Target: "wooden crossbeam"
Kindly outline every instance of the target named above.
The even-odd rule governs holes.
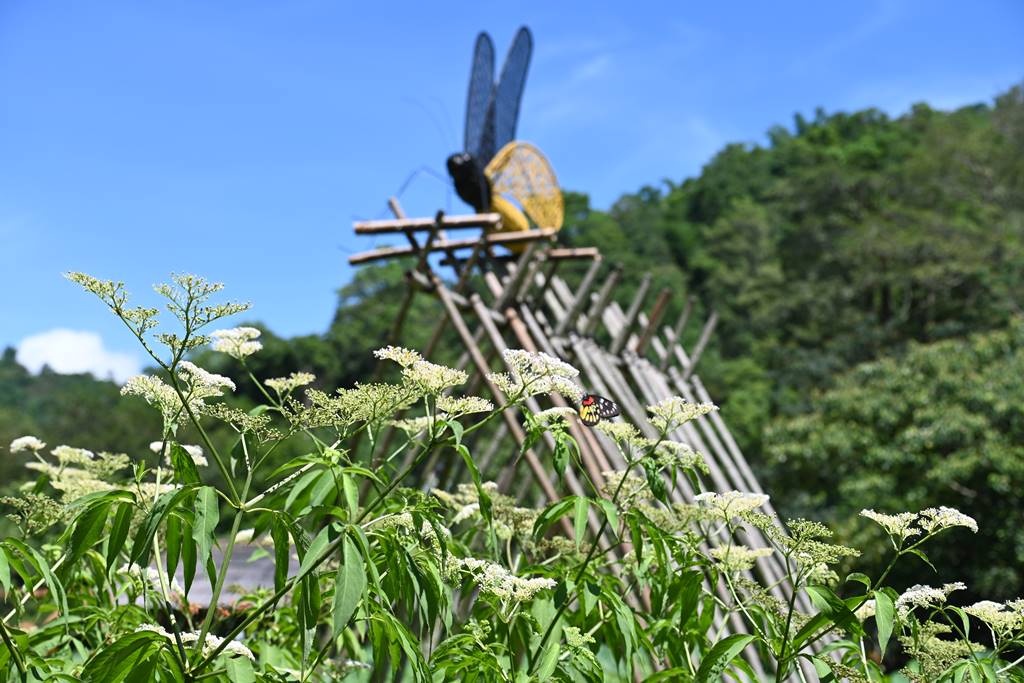
[[[438,224],[433,218],[402,218],[354,222],[353,226],[356,234],[380,234],[406,232],[424,231],[436,228]],[[449,216],[445,215],[440,223],[440,228],[455,230],[477,228],[494,228],[501,224],[500,214],[494,213]]]
[[[557,231],[551,229],[486,234],[483,238],[487,246],[527,243],[552,238]],[[420,251],[410,246],[408,247],[384,247],[354,255],[349,258],[349,264],[354,265],[385,259],[413,255]],[[445,251],[449,252],[459,249],[472,248],[480,242],[480,238],[468,238],[470,239],[436,241],[430,245],[429,252]],[[434,226],[435,222],[431,221],[429,226]]]

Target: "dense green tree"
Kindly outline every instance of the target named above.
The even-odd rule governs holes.
[[[814,397],[812,412],[776,422],[766,435],[766,488],[776,493],[777,504],[788,513],[828,519],[844,542],[871,549],[873,554],[858,560],[858,565],[877,569],[890,559],[879,528],[856,516],[864,508],[890,513],[950,505],[978,519],[981,527],[973,542],[965,543],[964,538],[937,540],[928,553],[938,567],[955,568],[960,573],[935,579],[941,581],[965,580],[972,592],[1008,600],[1024,591],[1024,529],[1019,522],[1024,505],[1024,337],[1024,321],[1015,321],[1010,328],[973,335],[965,339],[910,345],[906,353],[860,365],[840,377],[833,388]],[[910,575],[903,567],[902,583],[916,583],[928,570],[923,565]]]

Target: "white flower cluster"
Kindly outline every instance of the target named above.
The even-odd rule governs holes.
[[[712,403],[693,403],[677,395],[663,400],[653,406],[648,406],[648,410],[651,414],[650,422],[663,434],[671,432],[686,422],[716,410],[717,406]]]
[[[456,560],[461,568],[469,573],[474,580],[479,584],[481,591],[492,595],[502,600],[513,602],[523,602],[531,600],[538,592],[556,587],[556,583],[553,579],[540,577],[534,578],[525,578],[514,575],[503,567],[489,561],[472,558],[465,558]]]
[[[633,446],[642,447],[646,444],[646,440],[642,438],[637,428],[630,424],[623,422],[613,422],[605,420],[595,425],[595,429],[602,432],[615,441],[625,446]]]
[[[205,398],[222,395],[225,389],[233,392],[237,388],[230,378],[210,372],[189,361],[181,361],[178,366],[178,374],[189,386],[193,397]]]
[[[237,327],[212,332],[211,336],[214,340],[211,346],[213,350],[224,353],[239,360],[256,353],[262,349],[262,344],[256,340],[262,335],[259,329],[251,327]]]
[[[374,351],[374,356],[383,360],[390,360],[405,368],[411,367],[417,361],[423,360],[421,355],[416,351],[400,347],[388,346]]]
[[[954,508],[943,506],[938,508],[928,508],[921,511],[918,523],[926,534],[933,533],[940,530],[956,526],[966,527],[976,534],[979,529],[976,520]]]
[[[409,382],[428,394],[437,395],[449,388],[463,384],[468,380],[468,375],[463,371],[451,368],[424,360],[417,360],[402,370],[403,377]]]
[[[707,466],[704,461],[703,456],[688,445],[677,441],[665,440],[657,444],[654,453],[654,458],[661,467],[693,468],[706,470]]]
[[[715,518],[728,521],[742,514],[753,510],[764,505],[769,499],[769,495],[735,491],[729,491],[724,493],[706,492],[696,495],[694,499],[700,504]]]
[[[202,448],[197,445],[193,445],[179,444],[189,455],[193,461],[198,466],[206,466],[209,464]],[[164,443],[163,441],[154,441],[149,444],[150,450],[159,455],[162,452]],[[168,444],[165,462],[166,466],[172,466],[170,455],[170,444]]]
[[[13,453],[29,450],[33,452],[37,452],[45,448],[46,444],[35,436],[26,435],[15,439],[10,443],[10,451]]]
[[[508,396],[519,398],[542,394],[557,393],[575,402],[579,402],[583,395],[583,390],[572,380],[580,374],[576,368],[548,354],[541,352],[535,353],[519,349],[506,349],[502,354],[505,362],[513,374],[501,373],[488,374],[488,379],[504,393]]]
[[[478,413],[489,412],[495,408],[492,403],[486,399],[474,396],[466,396],[457,398],[449,396],[440,396],[437,401],[437,409],[450,416],[457,416]]]
[[[560,422],[566,422],[571,417],[577,414],[576,410],[567,406],[560,406],[547,409],[533,415],[534,419],[542,425],[551,425]]]
[[[891,536],[904,540],[917,535],[935,533],[941,530],[957,526],[965,527],[976,533],[979,529],[976,520],[954,508],[942,506],[938,508],[927,508],[919,513],[905,512],[894,514],[883,514],[870,509],[861,510],[860,515],[876,522]]]
[[[81,466],[91,462],[95,459],[95,453],[86,449],[73,447],[65,445],[60,445],[50,451],[55,456],[62,467],[78,465]]]
[[[166,425],[176,424],[180,417],[182,405],[178,396],[172,387],[168,385],[159,377],[143,375],[137,375],[129,378],[119,392],[123,395],[132,395],[141,397],[148,403],[160,410]],[[194,411],[200,406],[200,401],[194,401],[190,404]]]
[[[944,604],[951,593],[958,590],[965,590],[966,586],[962,582],[946,583],[940,588],[919,584],[911,587],[898,597],[895,604],[896,609],[899,615],[904,618],[916,607],[928,608]]]
[[[918,535],[922,532],[920,529],[913,525],[917,518],[916,513],[906,512],[894,514],[879,513],[871,509],[865,509],[860,512],[861,516],[873,520],[885,529],[889,535],[903,539]]]
[[[757,559],[771,555],[773,551],[771,548],[763,548],[753,549],[743,545],[731,545],[711,549],[710,554],[715,559],[729,572],[741,572],[750,570]]]
[[[415,437],[420,434],[425,433],[431,422],[430,418],[424,416],[420,417],[398,420],[394,420],[390,422],[391,425],[405,432],[410,439]]]
[[[264,383],[280,395],[286,394],[299,387],[311,384],[315,379],[315,375],[305,372],[293,372],[287,377],[267,379]]]
[[[986,600],[978,602],[970,606],[964,608],[964,611],[986,623],[1000,636],[1004,636],[1024,627],[1024,610],[1014,608],[1014,604],[1022,602],[1019,600],[1004,604]]]
[[[159,571],[151,566],[144,569],[134,564],[124,564],[118,570],[119,573],[124,574],[139,582],[148,582],[154,591],[158,592],[162,592]],[[184,594],[184,589],[179,585],[174,577],[171,577],[168,588],[171,593]]]
[[[255,657],[249,648],[239,641],[233,640],[222,651],[230,656],[243,656],[255,662]],[[203,656],[207,656],[223,643],[225,639],[207,633],[202,650]],[[175,636],[156,624],[143,624],[136,628],[136,632],[148,631],[156,633],[173,641]],[[181,640],[184,645],[194,644],[199,640],[200,632],[185,632],[180,634]]]

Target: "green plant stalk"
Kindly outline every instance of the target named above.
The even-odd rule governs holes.
[[[579,582],[590,562],[596,554],[600,540],[607,527],[609,519],[608,515],[603,515],[602,523],[598,530],[589,550],[574,579],[574,592],[572,596],[567,595],[562,605],[559,607],[544,633],[537,647],[530,655],[529,660],[531,673],[533,664],[539,656],[551,635],[561,616],[575,597],[579,589]],[[628,475],[623,475],[611,499],[612,505],[616,502]],[[633,467],[634,462],[627,462],[626,473]]]
[[[793,576],[789,558],[787,554],[785,557],[787,573],[792,584],[792,589],[788,605],[787,616],[784,629],[782,635],[782,640],[778,657],[778,664],[776,672],[776,683],[781,683],[783,676],[787,669],[785,657],[787,644],[789,640],[789,634],[793,616],[795,609],[795,602],[799,591],[798,578]]]
[[[219,598],[223,588],[235,544],[235,539],[238,533],[244,513],[244,507],[239,507],[235,513],[227,545],[210,601],[207,612],[202,625],[199,637],[196,644],[196,652],[201,653],[207,635],[210,631],[217,609]],[[245,497],[251,484],[252,472],[250,471],[247,476],[243,488],[242,497]]]
[[[0,621],[0,635],[14,660],[19,672],[24,679],[27,675],[27,670],[20,651],[13,641],[7,628],[6,624]]]
[[[326,547],[321,557],[310,566],[306,572],[291,578],[282,588],[256,608],[240,623],[226,635],[220,645],[215,648],[211,653],[198,662],[192,672],[197,672],[201,670],[211,662],[247,627],[291,591],[298,582],[314,571],[340,548],[348,534],[343,534]],[[437,443],[431,440],[424,448],[414,461],[393,480],[364,511],[356,522],[360,522],[385,499],[388,494],[416,467],[432,452]]]

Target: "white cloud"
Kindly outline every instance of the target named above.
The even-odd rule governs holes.
[[[112,379],[120,383],[140,371],[140,362],[133,354],[107,350],[99,334],[94,332],[57,328],[24,338],[18,346],[16,356],[18,362],[32,372],[38,372],[45,366],[58,373],[67,374],[88,372],[101,379]]]

